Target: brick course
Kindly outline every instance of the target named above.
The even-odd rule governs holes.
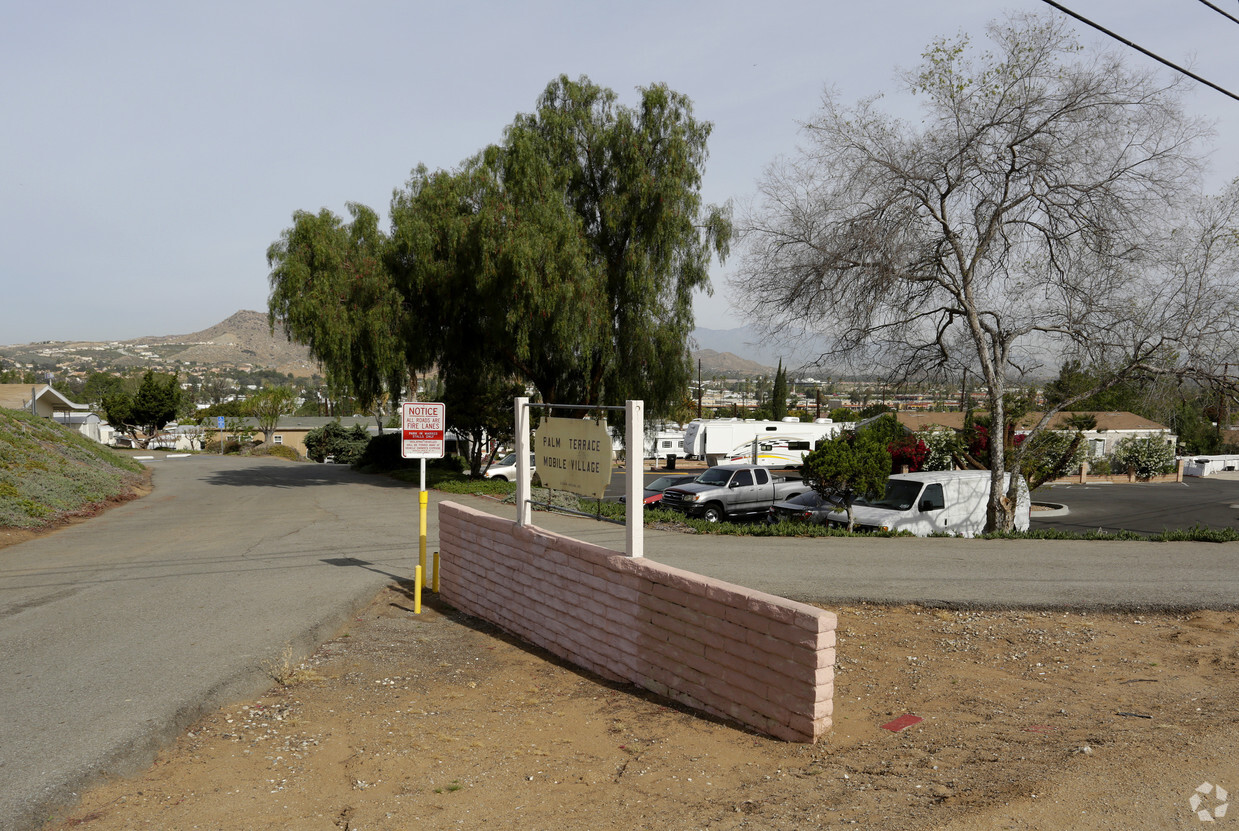
[[[836,617],[834,613],[613,551],[446,501],[439,506],[441,597],[458,609],[491,622],[609,680],[629,682],[712,715],[730,719],[786,741],[816,742],[831,726]]]

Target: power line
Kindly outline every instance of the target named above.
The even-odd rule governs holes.
[[[1239,102],[1238,95],[1150,51],[1052,0],[1042,0],[1047,4],[1122,43],[1202,84],[1207,86]]]
[[[1200,2],[1239,25],[1239,18],[1237,18],[1207,0],[1200,0]]]

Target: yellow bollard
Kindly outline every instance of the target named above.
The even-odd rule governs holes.
[[[439,575],[440,555],[440,551],[435,551],[433,555],[433,565],[432,582],[433,590],[436,594],[439,593]]]
[[[424,573],[427,563],[427,556],[426,552],[427,544],[427,518],[428,492],[422,489],[419,493],[419,510],[420,516],[419,539],[419,563]]]
[[[415,568],[415,594],[414,598],[415,614],[421,614],[421,600],[423,581],[423,572],[420,565]]]

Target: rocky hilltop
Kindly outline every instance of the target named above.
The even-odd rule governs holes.
[[[775,368],[739,356],[731,352],[721,352],[711,349],[701,349],[691,353],[694,361],[700,360],[703,378],[708,378],[717,375],[729,378],[749,377],[760,375],[775,375]]]
[[[205,364],[252,364],[257,368],[267,368],[301,377],[308,377],[317,371],[317,366],[304,346],[287,340],[278,327],[274,333],[269,330],[266,313],[242,310],[213,326],[192,334],[144,338],[144,343],[149,346],[184,346],[175,356],[186,363]]]

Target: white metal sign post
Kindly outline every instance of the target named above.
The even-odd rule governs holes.
[[[580,432],[563,433],[557,419],[544,419],[536,454],[539,460],[537,464],[545,484],[548,479],[573,492],[598,495],[596,488],[604,488],[610,478],[608,469],[601,485],[595,482],[591,485],[565,484],[565,478],[572,481],[579,473],[589,479],[595,472],[600,478],[604,471],[591,469],[602,464],[610,465],[610,439],[606,438],[607,449],[603,451],[605,432],[595,438],[589,426],[579,427]],[[643,557],[644,493],[642,447],[641,438],[644,434],[644,401],[628,400],[624,408],[627,438],[626,451],[626,554],[632,558]],[[529,404],[528,397],[516,397],[514,401],[514,417],[517,473],[516,482],[517,526],[526,526],[532,523],[531,492],[529,461],[531,450]],[[600,409],[621,409],[617,407],[604,407]]]
[[[426,487],[426,458],[442,458],[445,454],[445,404],[436,402],[403,402],[401,406],[402,458],[420,458],[419,525],[419,562],[415,577],[416,596],[415,600],[416,612],[420,613],[420,595],[423,577],[426,571],[427,515],[428,495]],[[437,567],[435,577],[437,583]]]

